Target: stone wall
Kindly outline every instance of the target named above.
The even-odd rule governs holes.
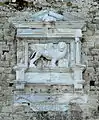
[[[31,106],[13,106],[13,102],[14,88],[15,88],[14,83],[15,77],[15,73],[13,69],[16,63],[16,44],[15,35],[15,31],[11,31],[11,27],[9,21],[8,23],[8,18],[13,15],[6,12],[1,12],[0,15],[1,16],[0,21],[0,120],[43,120],[52,119],[52,118],[61,120],[61,119],[65,120],[68,119],[67,116],[67,112],[35,112],[29,107]]]
[[[14,36],[9,33],[11,33],[9,27],[10,29],[10,26],[8,22],[8,17],[9,19],[10,13],[8,16],[7,12],[4,12],[4,14],[1,10],[0,13],[0,115],[1,119],[3,115],[4,109],[6,109],[6,107],[11,105],[12,104],[13,88],[13,82],[15,79],[15,73],[13,71],[13,67],[15,64],[16,63],[15,58],[16,57],[15,54],[15,45]],[[5,114],[7,117],[8,112],[7,114]]]
[[[0,11],[0,120],[51,120],[49,119],[57,120],[71,120],[75,119],[76,120],[80,120],[81,117],[82,119],[82,114],[84,119],[89,119],[89,120],[93,119],[97,119],[98,120],[99,114],[98,116],[99,111],[99,107],[98,109],[99,103],[99,57],[99,32],[96,27],[96,24],[88,23],[87,30],[88,31],[84,32],[84,36],[82,40],[82,58],[85,65],[86,63],[87,68],[86,69],[83,73],[83,77],[86,82],[85,81],[84,89],[85,93],[87,93],[89,97],[88,98],[88,105],[82,106],[81,106],[83,111],[81,111],[76,105],[76,109],[73,109],[73,107],[70,107],[70,111],[62,112],[33,112],[33,111],[28,104],[28,106],[19,106],[21,107],[15,106],[15,107],[12,105],[13,101],[14,82],[15,78],[15,73],[13,69],[16,63],[16,46],[15,35],[15,31],[13,31],[12,33],[10,24],[8,23],[8,19],[9,17],[14,15],[13,11],[12,13]],[[95,81],[93,85],[91,81]]]
[[[83,113],[83,117],[86,119],[98,119],[99,115],[99,109],[98,111],[99,101],[99,70],[98,72],[99,66],[99,43],[98,45],[99,41],[99,34],[97,24],[97,22],[87,22],[86,27],[87,27],[86,32],[82,33],[84,34],[82,41],[82,59],[84,63],[85,65],[86,63],[86,68],[84,72],[83,73],[83,79],[85,80],[84,89],[85,93],[89,94],[88,95],[88,102],[86,108],[85,106],[85,111],[87,112]],[[94,17],[93,20],[91,21],[94,21]],[[84,105],[82,108],[83,109]]]

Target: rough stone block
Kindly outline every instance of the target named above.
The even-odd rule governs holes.
[[[86,49],[87,43],[88,42],[83,42],[82,46],[85,50]]]
[[[99,61],[95,61],[94,60],[93,65],[95,68],[99,67]]]
[[[9,46],[5,45],[2,47],[3,51],[9,51]]]
[[[0,90],[1,92],[2,88],[0,85]]]
[[[8,47],[10,44],[13,48],[13,42],[14,41],[11,40],[7,41],[7,43]]]
[[[9,113],[4,114],[6,113],[5,112],[1,112],[3,113],[0,113],[0,117],[9,117]]]
[[[4,32],[4,36],[10,35],[9,34],[9,29],[6,29],[5,27]]]
[[[11,80],[15,80],[15,75],[13,74],[8,74],[8,78]]]
[[[4,39],[3,38],[3,32],[1,28],[0,30],[0,40]]]
[[[4,69],[4,67],[0,67],[0,73],[3,73]]]
[[[4,36],[4,40],[10,41],[8,40],[14,40],[14,37],[7,35]]]
[[[87,56],[87,60],[89,61],[93,61],[93,56]]]
[[[9,29],[9,23],[7,22],[5,22],[4,27],[5,29]]]
[[[83,54],[88,55],[86,56],[91,56],[91,54],[89,48],[85,47],[83,50]]]
[[[0,28],[3,28],[3,24],[1,22],[0,24]]]
[[[10,66],[15,66],[16,63],[15,58],[12,60],[10,60]]]
[[[99,49],[99,40],[96,40],[95,43],[95,48]]]
[[[95,46],[94,43],[95,45],[94,41],[87,41],[87,47],[92,48]]]
[[[87,70],[86,71],[90,73],[94,73],[95,71],[93,67],[87,67]]]
[[[92,55],[99,55],[99,49],[92,49],[91,52]]]
[[[96,68],[96,71],[99,72],[99,68]]]
[[[0,66],[5,67],[9,67],[9,61],[0,61]]]
[[[4,71],[4,73],[9,74],[7,73],[11,73],[12,69],[13,68],[5,68]]]
[[[6,113],[10,113],[11,112],[12,114],[12,110],[13,111],[11,106],[6,106],[2,107],[2,112]]]
[[[93,63],[94,65],[93,61],[88,61],[88,67],[93,67]]]
[[[25,120],[25,118],[23,116],[19,115],[13,115],[14,120]]]
[[[94,61],[97,61],[98,63],[99,59],[99,56],[95,56],[93,57]]]
[[[4,120],[13,120],[13,118],[9,117],[4,117]]]
[[[94,30],[88,29],[86,33],[88,37],[89,36],[92,36],[94,34]]]

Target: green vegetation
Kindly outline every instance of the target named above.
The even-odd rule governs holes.
[[[5,4],[6,3],[0,2],[0,6],[4,6]]]
[[[4,1],[6,2],[0,2],[0,6],[4,6],[9,4],[9,1]]]

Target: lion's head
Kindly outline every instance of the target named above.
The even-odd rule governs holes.
[[[63,52],[67,47],[65,42],[59,42],[58,45],[58,50],[61,52]]]

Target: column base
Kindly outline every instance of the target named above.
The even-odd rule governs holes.
[[[24,90],[25,84],[27,82],[23,81],[16,81],[15,86],[17,91],[18,90]]]

